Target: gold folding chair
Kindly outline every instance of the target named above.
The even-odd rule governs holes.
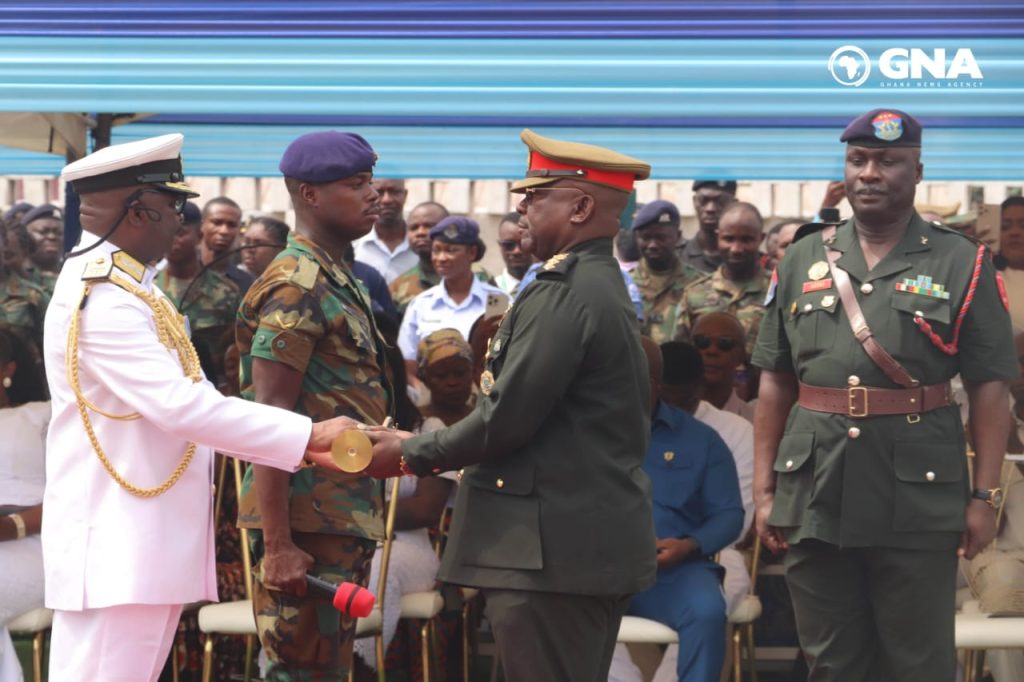
[[[762,605],[756,593],[756,584],[761,548],[760,538],[755,534],[750,567],[750,591],[729,615],[727,623],[730,630],[732,657],[731,662],[734,682],[742,682],[742,645],[745,644],[751,682],[757,682],[756,661],[756,651],[754,639],[754,621],[762,614]]]
[[[53,618],[53,611],[46,608],[37,608],[22,614],[9,621],[7,625],[10,634],[32,635],[33,682],[42,682],[43,656],[46,636],[51,627]]]
[[[249,546],[247,528],[240,530],[240,538],[246,599],[237,601],[209,604],[201,607],[198,614],[199,628],[207,636],[204,645],[202,682],[211,682],[213,670],[213,647],[216,634],[244,635],[246,639],[246,652],[244,672],[244,681],[249,682],[252,678],[253,655],[257,631],[252,602],[252,561]],[[232,458],[235,488],[239,500],[241,499],[242,479],[241,463],[238,459]],[[214,510],[218,513],[221,505],[221,494],[224,484],[227,456],[223,459],[219,477],[218,492]]]

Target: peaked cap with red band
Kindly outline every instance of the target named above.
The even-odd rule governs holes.
[[[524,129],[519,136],[529,149],[528,167],[525,178],[512,184],[511,191],[522,193],[528,188],[542,186],[566,179],[598,184],[628,193],[633,190],[635,181],[649,178],[651,170],[650,164],[608,149],[588,144],[557,140],[539,135],[528,129]]]

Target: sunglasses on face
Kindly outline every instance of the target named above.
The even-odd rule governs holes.
[[[734,349],[737,345],[737,341],[731,337],[721,336],[714,338],[699,334],[694,336],[693,341],[696,348],[700,350],[706,350],[714,343],[720,351],[728,352]]]
[[[528,205],[532,204],[535,199],[538,192],[567,191],[574,191],[583,194],[584,192],[578,188],[566,187],[541,187],[537,188],[528,188],[524,190],[524,203]]]

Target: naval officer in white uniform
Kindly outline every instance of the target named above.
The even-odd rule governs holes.
[[[42,538],[47,606],[54,610],[49,679],[53,682],[91,680],[110,682],[156,680],[167,657],[183,603],[217,599],[214,556],[212,448],[257,463],[293,472],[306,461],[330,467],[329,448],[334,435],[357,424],[346,418],[317,423],[295,413],[219,394],[203,377],[183,319],[154,285],[153,263],[165,255],[179,226],[184,201],[197,195],[182,183],[180,133],[105,148],[65,167],[61,176],[81,195],[81,225],[95,236],[91,246],[70,254],[57,281],[45,323],[45,361],[53,404],[48,437]]]

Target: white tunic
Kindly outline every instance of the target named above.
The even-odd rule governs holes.
[[[174,604],[217,599],[214,558],[212,448],[252,461],[293,471],[301,461],[311,430],[310,420],[297,414],[220,395],[208,381],[197,383],[186,377],[176,355],[157,340],[152,310],[141,299],[109,282],[96,283],[82,311],[79,347],[81,391],[101,409],[116,414],[140,413],[141,419],[121,422],[90,414],[99,443],[117,471],[134,486],[151,487],[161,484],[177,466],[190,440],[200,444],[188,469],[173,488],[157,498],[139,498],[124,491],[103,468],[86,435],[67,376],[65,363],[69,324],[84,287],[81,276],[88,261],[110,256],[117,248],[108,243],[64,263],[45,320],[44,354],[51,394],[52,415],[48,435],[42,538],[48,608],[72,611],[126,604]],[[153,292],[154,268],[146,268],[139,286]],[[113,276],[132,281],[130,273],[115,268]]]

